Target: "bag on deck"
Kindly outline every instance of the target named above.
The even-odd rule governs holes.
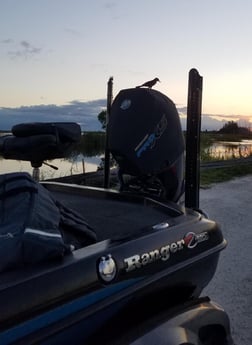
[[[12,173],[8,174],[0,175],[0,272],[8,269],[17,267],[26,264],[33,264],[57,258],[61,258],[72,250],[96,242],[96,236],[94,232],[82,217],[64,206],[54,199],[48,190],[32,179],[30,175],[26,173]]]

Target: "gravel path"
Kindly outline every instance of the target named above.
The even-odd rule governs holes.
[[[224,236],[228,242],[228,246],[221,254],[218,268],[215,276],[203,293],[224,307],[228,314],[231,322],[232,334],[236,345],[252,345],[252,174],[245,177],[214,185],[208,189],[202,189],[200,192],[200,207],[213,219],[220,223]]]

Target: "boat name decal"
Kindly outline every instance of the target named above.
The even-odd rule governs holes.
[[[136,254],[124,259],[124,263],[126,266],[125,270],[128,272],[141,268],[149,264],[159,260],[163,261],[167,261],[170,257],[172,255],[186,248],[190,249],[195,248],[198,243],[208,240],[209,236],[207,232],[199,233],[201,234],[196,234],[192,232],[188,232],[182,239],[163,246],[158,249],[155,249],[145,253],[141,254]]]
[[[183,239],[180,240],[163,246],[159,249],[155,249],[149,252],[141,254],[142,255],[137,254],[132,256],[125,259],[124,258],[124,262],[127,266],[126,267],[126,272],[132,271],[138,268],[140,268],[146,265],[156,261],[158,260],[167,261],[170,257],[170,255],[179,251],[183,249],[185,243]]]

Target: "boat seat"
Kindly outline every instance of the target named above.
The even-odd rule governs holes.
[[[48,160],[52,159],[65,157],[74,144],[81,140],[81,131],[80,127],[77,123],[69,122],[56,122],[54,123],[25,123],[16,125],[12,127],[12,134],[0,137],[0,154],[6,159],[10,159],[30,161],[34,167],[36,164],[40,166],[44,160]]]

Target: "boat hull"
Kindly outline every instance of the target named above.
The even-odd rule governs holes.
[[[59,337],[67,341],[59,343],[69,343],[71,337],[76,333],[84,341],[106,324],[110,318],[115,317],[132,305],[138,306],[150,304],[155,305],[164,305],[168,308],[189,299],[198,297],[215,273],[220,251],[225,248],[226,242],[217,224],[197,212],[184,209],[169,203],[165,204],[144,198],[132,198],[131,203],[136,209],[140,204],[147,213],[158,212],[158,222],[131,235],[103,240],[89,246],[76,250],[62,260],[56,261],[1,274],[0,294],[1,316],[1,327],[0,334],[1,344],[10,344],[20,341],[24,343],[58,344]],[[59,192],[66,196],[70,194],[70,201],[76,196],[81,199],[93,197],[103,199],[105,203],[109,200],[120,204],[120,208],[129,203],[129,196],[124,197],[119,193],[72,186],[62,186],[58,184],[48,184],[48,188],[59,196]]]

